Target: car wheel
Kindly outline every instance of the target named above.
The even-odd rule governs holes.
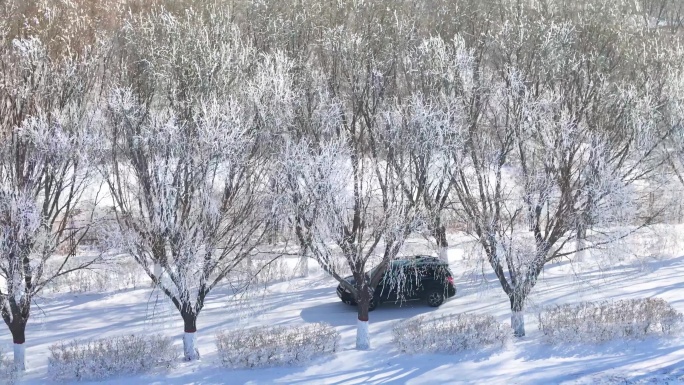
[[[345,304],[353,306],[357,305],[357,303],[353,300],[347,300],[342,302],[346,303]]]
[[[378,298],[372,298],[369,304],[369,311],[372,311],[376,309],[379,303],[377,299]]]
[[[444,301],[444,294],[442,291],[438,290],[433,290],[429,292],[428,292],[426,297],[427,301],[427,304],[432,307],[439,307]]]

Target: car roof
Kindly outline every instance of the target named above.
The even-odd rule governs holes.
[[[414,255],[416,256],[401,257],[392,261],[391,260],[392,267],[398,267],[408,265],[420,265],[424,264],[437,265],[441,265],[448,266],[448,264],[436,257],[427,255]]]

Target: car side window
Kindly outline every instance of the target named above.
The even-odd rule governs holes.
[[[401,268],[395,264],[390,264],[387,269],[383,277],[382,282],[385,287],[390,288],[395,288],[397,285],[397,281],[402,278],[400,277],[401,273]]]
[[[413,264],[407,267],[407,284],[410,290],[416,290],[420,286],[420,282],[422,278],[423,272],[422,266],[417,265]]]
[[[389,271],[385,278],[386,280],[386,286],[398,292],[402,292],[406,289],[407,281],[407,271],[405,266],[397,266],[395,265],[393,269]]]
[[[439,280],[441,281],[445,280],[448,275],[449,277],[448,268],[449,267],[443,266],[439,266],[434,269],[434,271],[433,276],[435,280]]]
[[[433,266],[429,264],[425,264],[420,267],[419,272],[419,277],[421,285],[422,285],[425,280],[433,279],[432,278],[432,277],[434,270]]]
[[[391,265],[390,265],[385,272],[381,281],[384,286],[391,286],[391,284],[393,280],[393,276],[395,272]]]
[[[431,266],[425,269],[425,273],[423,277],[425,279],[435,279],[437,276],[437,272],[438,268],[433,267],[435,266]]]

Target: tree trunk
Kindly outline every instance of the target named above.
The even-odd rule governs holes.
[[[154,263],[153,268],[153,273],[157,278],[157,279],[161,281],[162,272],[162,268],[160,264],[158,263]],[[151,287],[153,288],[157,286],[157,285],[154,281],[151,283]]]
[[[25,362],[25,331],[26,323],[20,315],[14,315],[13,320],[8,326],[12,335],[14,346],[13,350],[14,354],[14,364],[17,371],[25,371],[26,367]]]
[[[435,239],[438,247],[439,257],[443,261],[448,263],[448,242],[446,236],[446,228],[442,225],[438,225],[433,231],[433,236]]]
[[[577,229],[576,244],[575,262],[581,262],[585,261],[588,254],[588,250],[583,250],[586,246],[586,238],[587,228],[583,225],[579,225]]]
[[[367,300],[364,304],[359,301],[358,306],[357,334],[356,337],[356,348],[359,350],[366,350],[370,349],[370,337],[368,327],[369,320],[368,313],[369,304]]]
[[[520,294],[513,294],[509,295],[511,306],[511,326],[515,337],[524,337],[525,335],[524,313],[523,311],[525,298]]]
[[[362,285],[360,290],[358,292],[359,297],[357,300],[358,317],[357,324],[356,347],[359,350],[366,350],[370,349],[370,337],[368,327],[370,299],[370,293],[366,285]]]
[[[197,331],[196,326],[197,314],[191,313],[182,313],[184,324],[184,335],[183,339],[184,355],[184,359],[187,361],[191,361],[199,359],[200,355],[198,350],[196,347],[196,333]]]
[[[308,257],[307,257],[303,255],[303,256],[300,257],[298,264],[298,272],[300,277],[307,277],[308,275]]]
[[[583,262],[588,259],[587,258],[589,255],[589,250],[585,249],[586,245],[586,240],[583,238],[578,237],[576,240],[576,249],[574,261],[579,262]]]

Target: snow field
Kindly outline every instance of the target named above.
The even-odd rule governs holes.
[[[525,309],[527,336],[521,339],[513,338],[504,347],[478,348],[446,354],[423,353],[405,354],[393,340],[396,324],[416,318],[443,319],[456,315],[489,316],[505,326],[510,325],[510,306],[496,279],[476,255],[465,238],[451,236],[449,257],[458,290],[457,296],[435,310],[420,302],[386,303],[370,314],[369,330],[371,350],[354,350],[357,316],[355,307],[341,303],[335,294],[336,282],[311,262],[309,277],[299,279],[286,274],[272,283],[259,285],[248,293],[236,294],[226,285],[209,296],[206,307],[198,319],[197,346],[202,355],[200,361],[188,363],[178,359],[173,367],[93,382],[99,384],[334,384],[675,384],[684,382],[684,338],[676,332],[661,339],[617,340],[600,343],[569,343],[547,344],[536,315],[544,309],[559,305],[653,297],[665,300],[678,312],[684,311],[684,296],[681,278],[684,274],[684,259],[680,237],[682,226],[669,228],[673,236],[665,236],[666,230],[658,230],[658,242],[653,242],[644,235],[628,244],[615,246],[607,251],[593,251],[582,263],[566,262],[548,264]],[[147,287],[91,294],[53,293],[37,300],[41,310],[29,321],[27,345],[28,370],[18,383],[34,385],[49,383],[48,366],[50,346],[64,341],[109,338],[129,334],[142,335],[159,333],[172,339],[175,352],[180,357],[182,350],[183,322],[171,304],[155,289]],[[223,367],[215,338],[218,332],[235,332],[254,327],[280,326],[297,327],[318,323],[328,323],[340,336],[337,353],[316,357],[304,364],[267,368],[233,369]],[[419,240],[412,240],[404,250],[408,254],[424,251],[428,245]],[[10,335],[0,335],[0,345],[7,351],[12,344]],[[298,259],[283,259],[283,271],[296,266]],[[622,250],[651,250],[650,254],[631,255]]]

